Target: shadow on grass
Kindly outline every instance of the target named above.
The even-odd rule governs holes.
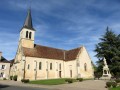
[[[6,85],[1,85],[0,83],[0,90],[2,88],[6,88],[10,86]]]

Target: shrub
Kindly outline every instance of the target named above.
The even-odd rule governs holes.
[[[24,79],[21,79],[22,84],[24,81]]]
[[[113,82],[106,82],[106,86],[109,87],[111,87],[112,83]]]
[[[118,79],[120,78],[120,72],[118,72],[115,74],[115,78]]]
[[[73,83],[74,80],[72,79],[65,79],[65,81],[69,83]]]
[[[21,82],[26,83],[30,82],[29,81],[29,79],[22,79]]]
[[[103,73],[95,71],[94,73],[95,77],[94,79],[97,79],[95,78],[99,79],[101,79],[99,78],[103,75],[101,74]]]
[[[8,80],[5,78],[3,78],[3,80]]]
[[[83,81],[83,78],[77,78],[78,81],[81,82]]]
[[[13,78],[14,81],[17,81],[17,76],[16,74]]]
[[[116,79],[116,81],[115,79],[116,83],[120,83],[120,79]]]
[[[10,80],[13,80],[13,76],[10,76]]]
[[[112,86],[114,89],[117,85],[117,83],[116,82],[112,82]]]
[[[107,88],[107,86],[104,87]]]

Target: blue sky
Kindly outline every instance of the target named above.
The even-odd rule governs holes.
[[[93,50],[95,49],[95,44],[96,44],[101,41],[98,39],[104,34],[107,26],[109,26],[116,34],[120,34],[120,0],[31,0],[31,4],[33,23],[35,30],[36,28],[35,43],[47,46],[64,49],[67,50],[75,48],[84,45],[87,49],[93,61],[96,62],[97,60],[98,59],[93,56],[96,54]],[[30,5],[30,0],[0,0],[0,52],[1,50],[3,52],[3,56],[9,60],[14,58],[17,50],[19,36],[19,32],[21,29],[25,20],[28,8]]]

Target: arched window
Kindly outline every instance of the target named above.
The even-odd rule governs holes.
[[[42,68],[42,62],[39,62],[39,70],[43,69]]]
[[[87,64],[85,62],[84,66],[84,70],[87,71]]]
[[[50,70],[52,70],[52,63],[50,63]]]
[[[28,38],[28,31],[26,31],[26,38]]]
[[[30,31],[29,35],[29,39],[31,39],[32,33]]]
[[[30,69],[30,65],[28,63],[28,69]]]
[[[59,70],[61,70],[61,64],[59,64]]]

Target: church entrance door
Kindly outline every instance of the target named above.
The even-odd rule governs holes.
[[[59,71],[59,76],[61,79],[61,71]]]

